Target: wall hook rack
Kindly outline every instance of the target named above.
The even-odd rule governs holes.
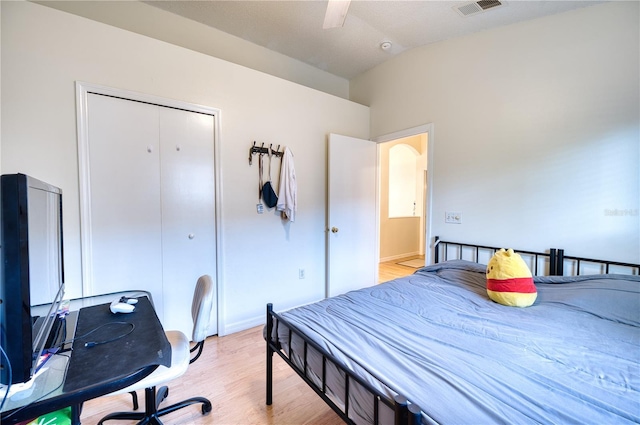
[[[280,145],[277,146],[277,149],[273,150],[273,144],[270,144],[268,148],[264,146],[266,144],[262,143],[261,146],[256,146],[257,141],[253,141],[253,146],[250,147],[249,154],[249,165],[252,165],[252,158],[254,154],[261,154],[259,155],[269,154],[269,150],[273,156],[280,158],[282,157],[283,153],[280,149]]]

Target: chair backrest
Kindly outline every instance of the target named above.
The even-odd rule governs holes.
[[[214,300],[214,287],[211,277],[207,275],[203,275],[198,279],[194,293],[191,312],[192,312],[193,324],[193,328],[192,341],[198,343],[202,342],[206,339]]]

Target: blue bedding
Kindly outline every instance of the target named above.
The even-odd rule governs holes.
[[[420,269],[414,275],[331,298],[280,314],[350,369],[389,395],[402,394],[423,408],[423,423],[459,424],[598,423],[640,423],[640,277],[615,275],[535,278],[538,295],[535,305],[525,308],[508,307],[492,302],[486,294],[485,267],[471,262],[456,260]],[[352,419],[357,423],[371,422],[369,398],[356,392],[350,398]],[[337,404],[343,403],[341,379],[329,377],[329,387]],[[321,357],[314,352],[309,355],[310,375],[321,375]],[[286,328],[279,326],[279,339],[287,350]],[[292,345],[296,353],[302,353],[300,342],[294,338]]]

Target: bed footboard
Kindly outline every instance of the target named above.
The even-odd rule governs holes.
[[[396,425],[417,425],[422,423],[422,410],[415,404],[410,403],[406,397],[398,395],[392,398],[378,390],[346,368],[332,356],[279,315],[273,311],[273,307],[270,302],[266,308],[266,404],[271,405],[273,401],[273,354],[277,353],[346,423],[354,424],[353,415],[366,416],[371,424],[378,425],[392,421]],[[372,410],[368,412],[354,412],[351,401],[351,391],[356,386],[367,393],[370,399],[368,404]],[[344,379],[343,394],[332,394],[327,383],[327,373],[330,368],[337,370]],[[316,375],[316,380],[312,379],[308,358],[310,348],[322,355],[322,372]],[[278,326],[285,326],[288,333],[288,354],[281,345],[273,336],[278,330]],[[291,341],[294,336],[303,341],[303,348],[302,353],[294,353]],[[298,355],[298,361],[293,357]]]

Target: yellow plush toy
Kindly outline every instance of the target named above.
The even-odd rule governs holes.
[[[488,264],[486,273],[487,281],[487,291],[489,298],[498,303],[508,306],[527,307],[533,304],[537,297],[537,291],[533,281],[532,275],[528,267],[520,255],[516,253],[511,249],[499,249],[490,260]]]

